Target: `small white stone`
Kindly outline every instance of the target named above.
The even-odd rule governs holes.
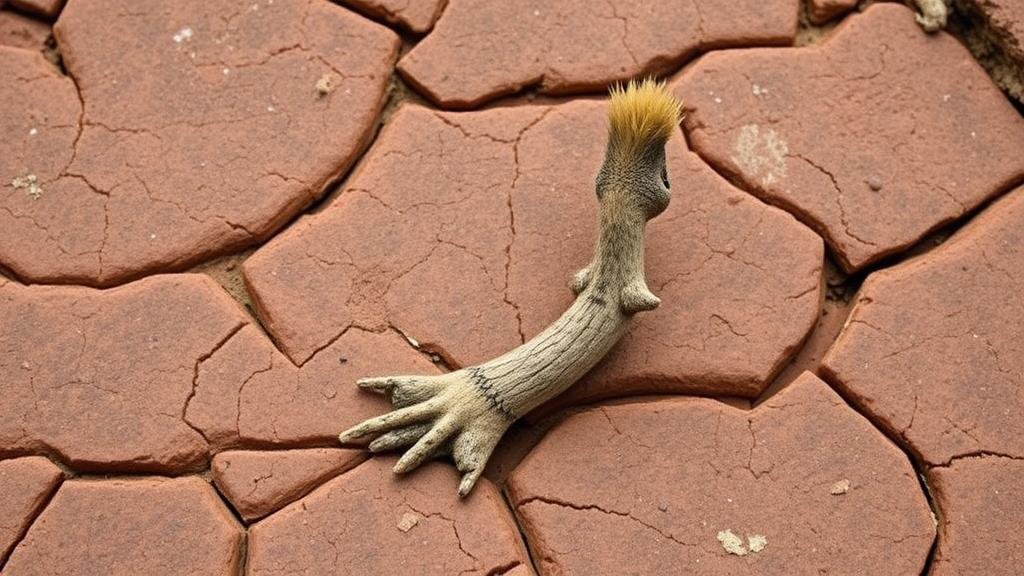
[[[14,188],[25,189],[26,195],[30,197],[34,200],[39,200],[42,195],[43,189],[39,186],[37,176],[34,174],[28,174],[24,176],[14,178],[11,182],[11,184]]]
[[[767,538],[762,535],[753,535],[748,537],[748,547],[750,552],[757,553],[761,551],[766,547],[767,543]]]
[[[715,97],[714,100],[717,103],[722,103],[722,99],[719,97]]]
[[[222,71],[223,75],[227,76],[228,75],[230,74],[230,69],[228,68],[223,68]]]
[[[267,109],[268,112],[273,112],[275,111],[275,107],[271,105],[272,106],[268,106]]]
[[[534,10],[533,13],[534,16],[538,16],[540,15],[540,11],[538,10]]]
[[[398,529],[404,533],[407,532],[417,525],[422,517],[418,514],[406,512],[400,519],[397,525]]]
[[[841,479],[833,484],[830,488],[830,494],[836,496],[845,494],[849,492],[851,485],[850,480],[846,479]]]
[[[723,548],[727,553],[739,556],[745,556],[748,552],[744,546],[742,539],[731,531],[731,529],[726,529],[717,533],[717,539],[721,544]]]
[[[149,236],[149,238],[152,240],[157,238],[155,237],[157,237],[155,233],[151,233]]]
[[[28,135],[33,136],[37,134],[38,134],[38,130],[35,128],[31,128]]]
[[[193,37],[194,31],[189,27],[184,27],[172,36],[175,43],[181,43],[189,40]]]
[[[951,96],[950,94],[944,94],[943,96],[943,100],[944,102],[948,102],[950,100]]]

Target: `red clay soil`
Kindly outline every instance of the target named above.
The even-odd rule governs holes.
[[[228,511],[211,486],[197,476],[175,478],[147,478],[96,480],[70,480],[64,483],[13,553],[3,571],[4,576],[25,575],[109,576],[113,574],[158,574],[164,576],[234,576],[239,570],[244,537],[241,527]]]
[[[1010,0],[956,0],[958,8],[969,12],[975,11],[981,15],[994,43],[1005,52],[1005,56],[1019,65],[1024,65],[1024,4]]]
[[[365,458],[365,452],[356,450],[332,448],[313,448],[276,451],[250,451],[232,450],[219,453],[211,460],[211,476],[218,489],[245,521],[249,522],[267,515],[303,496],[327,480],[361,463]]]
[[[483,0],[69,0],[0,2],[0,575],[355,575],[846,574],[1016,576],[1024,560],[1024,239],[1024,122],[1003,71],[1019,64],[1021,14],[1006,0],[958,0],[949,33],[925,34],[901,3],[875,3],[858,13],[847,0],[694,0],[690,2]],[[354,386],[362,376],[438,373],[490,359],[538,333],[572,303],[568,280],[592,256],[597,222],[593,180],[605,153],[607,84],[649,72],[668,78],[689,114],[666,147],[673,202],[646,230],[646,276],[662,306],[637,316],[619,345],[574,387],[511,427],[472,494],[457,498],[458,472],[445,461],[404,476],[392,475],[395,458],[337,444],[338,432],[390,409],[388,399]],[[799,22],[828,22],[828,33]]]
[[[423,34],[430,31],[435,21],[446,5],[446,0],[341,0],[342,3],[370,16],[398,26],[407,31],[417,34]]]
[[[280,354],[230,297],[208,277],[190,274],[157,276],[106,291],[79,287],[22,286],[12,282],[0,286],[0,351],[0,454],[51,453],[78,470],[176,472],[204,468],[212,451],[235,447],[333,445],[339,431],[388,408],[384,398],[359,389],[352,384],[360,376],[394,370],[427,373],[437,368],[392,331],[376,334],[352,329],[300,368]]]
[[[335,445],[340,431],[389,409],[390,405],[382,396],[356,388],[354,381],[367,375],[395,372],[427,374],[437,372],[437,367],[394,332],[373,333],[355,329],[348,331],[300,367],[294,365],[276,349],[257,327],[249,325],[240,330],[198,368],[194,395],[184,413],[185,420],[203,432],[215,450],[228,447],[313,446]]]
[[[0,380],[0,454],[39,452],[55,454],[77,470],[170,472],[204,467],[209,447],[203,435],[182,418],[193,391],[197,365],[247,322],[247,317],[213,281],[201,275],[154,276],[130,285],[104,291],[81,287],[22,286],[12,282],[0,287]]]
[[[596,101],[561,105],[500,108],[470,113],[437,113],[418,106],[402,106],[379,136],[376,145],[329,208],[301,220],[245,262],[244,272],[262,321],[288,355],[298,363],[353,325],[376,331],[391,326],[456,365],[468,365],[493,357],[539,332],[572,302],[568,281],[574,271],[585,265],[593,249],[597,206],[589,179],[579,178],[580,166],[595,172],[603,155],[604,106]],[[818,316],[822,242],[788,215],[734,189],[686,150],[682,139],[672,139],[669,171],[676,195],[667,212],[650,224],[648,260],[650,286],[664,301],[658,314],[643,315],[603,365],[557,404],[642,392],[678,390],[755,397],[798,347]],[[561,155],[572,161],[551,162]]]
[[[966,45],[999,85],[1011,96],[1019,102],[1024,103],[1024,3],[1012,0],[955,0],[954,7],[957,13],[957,24],[962,27]]]
[[[299,573],[379,576],[417,574],[457,574],[470,575],[503,574],[517,566],[530,564],[515,524],[499,492],[484,479],[468,498],[460,501],[453,487],[459,476],[452,467],[437,463],[429,464],[412,478],[396,478],[391,472],[394,459],[374,458],[351,471],[325,484],[306,497],[254,525],[250,530],[247,572],[250,576],[269,576]]]
[[[738,410],[711,399],[682,398],[595,408],[570,418],[547,434],[509,478],[508,491],[540,571],[545,574],[613,574],[626,565],[633,574],[880,574],[904,575],[920,573],[934,538],[934,524],[914,471],[905,455],[815,376],[808,373],[753,411]]]
[[[13,548],[17,544],[63,479],[63,475],[59,468],[44,457],[36,456],[25,457],[0,461],[0,564],[4,561]]]
[[[824,369],[850,399],[870,412],[890,432],[903,438],[920,459],[930,465],[943,465],[959,457],[984,452],[1024,458],[1024,314],[1024,274],[1024,188],[1019,188],[994,204],[936,250],[897,266],[876,272],[867,278],[845,328],[824,361]]]
[[[7,4],[22,11],[46,18],[52,18],[57,16],[66,0],[7,0]],[[0,1],[0,6],[4,3]]]
[[[852,10],[857,7],[859,0],[810,0],[807,4],[809,21],[815,24],[822,24]]]
[[[674,85],[689,112],[684,124],[696,151],[722,171],[740,180],[745,188],[772,203],[785,207],[820,232],[846,271],[857,270],[914,244],[930,231],[964,215],[1024,176],[1024,120],[962,45],[948,34],[923,35],[911,10],[893,3],[879,3],[845,20],[822,44],[785,50],[762,49],[715,52],[684,71]]]
[[[323,193],[324,188],[355,161],[375,127],[398,48],[397,35],[329,2],[290,0],[247,4],[243,10],[228,0],[162,0],[147,3],[148,10],[136,11],[132,0],[75,0],[63,12],[53,30],[70,77],[64,77],[39,58],[0,49],[0,74],[26,80],[0,83],[0,100],[11,103],[0,112],[0,131],[17,136],[0,140],[0,183],[34,174],[42,191],[31,195],[10,186],[0,197],[0,263],[26,281],[111,285],[155,271],[171,270],[260,241]],[[326,77],[331,90],[320,93],[316,84]]]
[[[941,513],[940,539],[931,576],[941,576],[971,574],[1006,575],[1019,574],[1024,561],[1024,542],[1014,536],[1020,529],[1020,519],[1024,517],[1024,461],[991,455],[981,455],[957,460],[947,467],[933,468],[927,475]]]
[[[40,51],[44,49],[51,34],[51,28],[48,24],[2,8],[0,12],[0,46],[7,46]]]
[[[1024,556],[1024,544],[1004,537],[1011,524],[1018,523],[1024,504],[1024,482],[1005,471],[1024,459],[1024,281],[1024,188],[1020,188],[996,202],[937,249],[901,265],[871,274],[862,288],[847,326],[825,359],[824,369],[846,396],[901,441],[928,467],[929,484],[936,486],[942,532],[951,536],[939,540],[937,574],[1015,574]],[[1005,542],[998,557],[992,557],[994,543]],[[985,512],[1000,511],[990,517]]]
[[[795,0],[696,0],[692,2],[641,2],[636,0],[599,3],[575,0],[554,3],[525,0],[490,2],[483,0],[451,0],[431,33],[400,60],[399,69],[406,81],[442,108],[471,108],[503,95],[515,93],[532,86],[545,93],[599,91],[612,82],[651,73],[665,73],[703,50],[736,46],[791,44],[795,35],[799,3]]]

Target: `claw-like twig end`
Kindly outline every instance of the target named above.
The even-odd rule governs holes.
[[[479,476],[479,472],[472,471],[463,475],[458,489],[458,493],[461,498],[467,497],[472,491]]]
[[[345,431],[341,433],[338,437],[339,442],[343,444],[347,444],[352,442],[362,437],[363,435],[360,430],[361,426],[356,426]]]

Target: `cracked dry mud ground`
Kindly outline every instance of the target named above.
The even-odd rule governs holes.
[[[770,574],[1014,575],[1024,571],[1024,332],[1024,127],[1011,72],[1023,69],[1024,16],[1009,2],[958,1],[951,34],[924,35],[905,6],[829,0],[626,2],[433,0],[261,0],[254,1],[0,0],[0,422],[0,575],[40,574]],[[660,74],[684,100],[689,115],[667,147],[673,203],[648,229],[647,279],[663,305],[639,318],[607,359],[570,390],[512,427],[474,493],[459,501],[452,466],[436,462],[406,478],[391,475],[393,459],[335,443],[337,432],[389,408],[387,401],[353,386],[359,376],[440,372],[490,358],[539,332],[571,302],[568,279],[589,257],[595,231],[594,175],[602,159],[606,84],[641,73]]]

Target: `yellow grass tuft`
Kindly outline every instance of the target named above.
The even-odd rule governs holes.
[[[609,140],[614,150],[630,155],[639,153],[652,144],[664,145],[681,120],[681,104],[668,90],[664,83],[649,78],[639,82],[631,81],[624,86],[618,85],[613,86],[610,91],[609,124]]]

